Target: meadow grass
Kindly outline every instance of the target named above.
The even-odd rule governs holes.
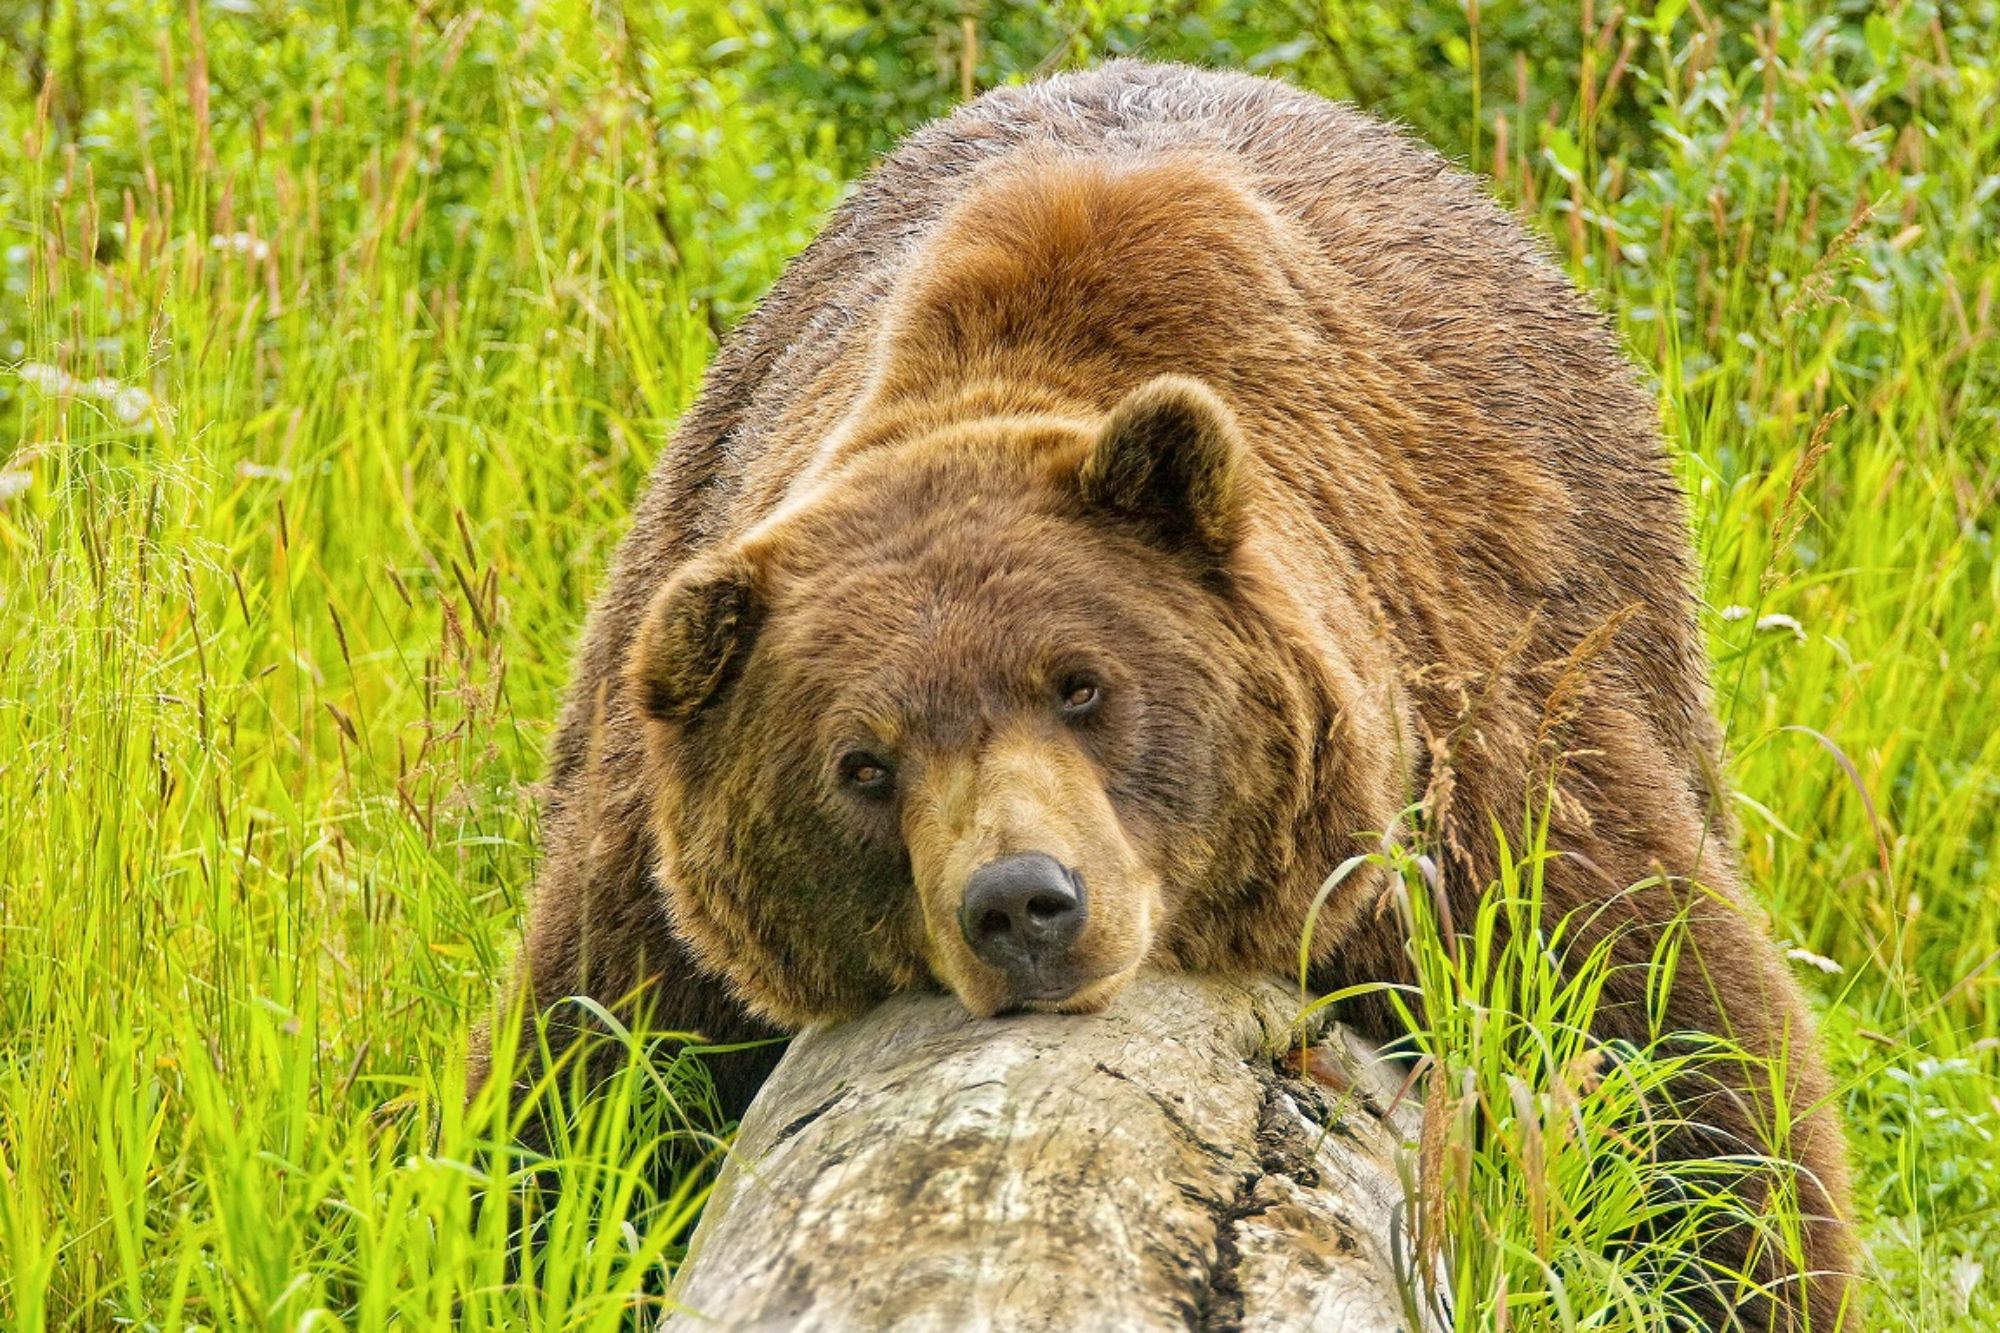
[[[2000,1325],[2000,651],[1997,647],[2000,379],[1991,341],[2000,276],[2000,17],[1991,5],[1553,6],[1142,4],[977,9],[970,53],[952,5],[784,11],[741,2],[653,10],[577,0],[484,12],[451,6],[120,3],[0,7],[0,1311],[14,1326],[620,1327],[675,1259],[701,1194],[698,1170],[658,1181],[649,1164],[710,1155],[715,1118],[687,1062],[637,1062],[542,1163],[496,1155],[492,1107],[463,1108],[465,1036],[489,1006],[535,862],[535,782],[577,626],[642,482],[715,347],[889,134],[976,83],[1128,50],[1253,66],[1400,117],[1485,174],[1599,299],[1654,382],[1693,512],[1749,882],[1816,995],[1854,1146],[1875,1327],[1970,1331]],[[1592,1259],[1589,1227],[1491,1228],[1534,1183],[1498,1133],[1467,1149],[1468,1206],[1438,1221],[1466,1294],[1518,1328],[1660,1328],[1663,1312]],[[1477,986],[1435,970],[1426,1038],[1503,1095],[1545,1098],[1575,986],[1518,951],[1494,958]],[[1639,1204],[1603,1137],[1566,1145],[1547,1187],[1608,1228]],[[529,1173],[554,1182],[531,1282],[508,1264],[502,1199]],[[1471,1012],[1516,1017],[1517,1042],[1453,1025]]]

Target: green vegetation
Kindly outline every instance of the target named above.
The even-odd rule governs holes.
[[[2000,364],[2000,7],[1973,3],[1643,0],[1635,6],[1115,0],[1048,9],[973,3],[970,69],[960,7],[552,0],[536,5],[0,0],[0,1316],[19,1326],[617,1326],[683,1243],[698,1177],[659,1200],[644,1168],[664,1142],[696,1161],[710,1121],[685,1067],[635,1070],[555,1154],[554,1244],[527,1285],[509,1273],[487,1117],[461,1114],[464,1043],[513,936],[535,849],[533,786],[575,630],[636,492],[716,344],[888,139],[978,86],[1125,51],[1274,72],[1398,118],[1484,173],[1554,246],[1649,367],[1694,505],[1749,880],[1817,993],[1854,1144],[1876,1327],[1975,1331],[2000,1325],[2000,605]],[[1517,1227],[1496,1264],[1513,1328],[1660,1326],[1577,1250],[1589,1230]],[[1477,1199],[1509,1200],[1550,1062],[1513,1028],[1475,1031],[1447,1004],[1426,1039],[1461,1049],[1489,1097]],[[1462,994],[1534,1019],[1561,988],[1516,950]],[[1633,1199],[1602,1141],[1563,1145],[1550,1188]],[[1491,1217],[1473,1200],[1439,1241],[1474,1255]]]

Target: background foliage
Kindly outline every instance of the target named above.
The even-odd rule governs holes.
[[[1975,1330],[2000,1324],[2000,871],[2000,652],[1995,649],[2000,377],[1991,342],[2000,263],[2000,14],[1993,3],[1447,3],[1102,0],[1075,4],[407,3],[382,0],[0,0],[0,1313],[18,1325],[615,1325],[676,1253],[692,1198],[656,1199],[642,1167],[663,1136],[707,1147],[698,1088],[676,1069],[645,1115],[611,1115],[549,1165],[563,1180],[560,1259],[517,1282],[482,1197],[508,1184],[482,1118],[461,1116],[462,1047],[513,935],[534,852],[533,786],[573,634],[639,485],[714,349],[873,154],[974,87],[1127,53],[1264,70],[1399,119],[1494,182],[1601,302],[1657,383],[1662,414],[1692,495],[1751,881],[1821,1000],[1853,1138],[1880,1326]],[[1560,1308],[1531,1264],[1509,1298],[1516,1326],[1644,1326],[1644,1315]]]

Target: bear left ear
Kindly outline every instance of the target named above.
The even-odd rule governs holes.
[[[701,556],[679,570],[657,593],[644,616],[626,662],[625,675],[645,712],[658,720],[683,723],[719,692],[734,668],[739,668],[754,633],[756,616],[755,571],[749,560],[734,552]]]
[[[1079,480],[1085,502],[1140,522],[1169,544],[1194,546],[1211,556],[1225,555],[1240,538],[1245,509],[1241,473],[1242,441],[1229,408],[1205,385],[1188,377],[1160,376],[1128,394],[1116,405],[1082,465]]]

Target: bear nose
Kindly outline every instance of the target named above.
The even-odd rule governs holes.
[[[1043,853],[1022,853],[999,858],[974,871],[967,884],[961,914],[961,927],[968,944],[980,959],[1008,973],[1018,988],[1028,982],[1032,991],[1021,999],[1052,998],[1035,992],[1056,988],[1051,965],[1062,962],[1082,930],[1087,914],[1082,879],[1055,859]]]

